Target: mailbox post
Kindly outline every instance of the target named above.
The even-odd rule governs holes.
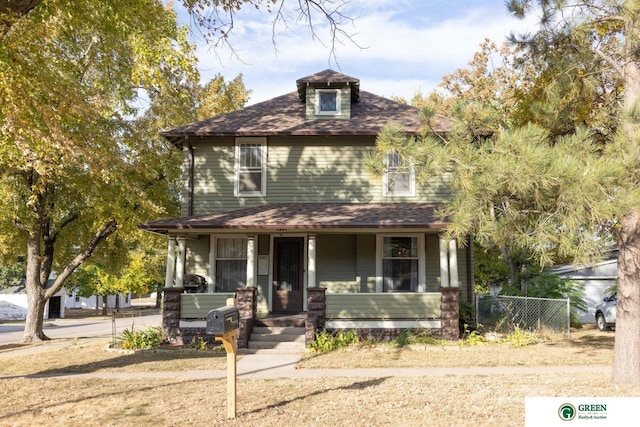
[[[237,350],[237,339],[239,331],[239,310],[233,305],[233,299],[227,300],[227,306],[222,307],[209,311],[206,318],[206,333],[215,335],[216,341],[222,341],[226,351],[227,357],[227,417],[231,419],[236,417],[236,394],[237,360],[236,356]]]

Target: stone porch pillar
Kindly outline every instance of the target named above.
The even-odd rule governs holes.
[[[441,288],[441,332],[444,339],[455,341],[459,339],[459,288],[447,287],[445,288]]]
[[[441,238],[439,243],[440,251],[440,265],[441,275],[440,279],[441,303],[441,333],[443,338],[449,340],[457,340],[459,337],[459,281],[458,270],[457,245],[455,240],[446,241]]]
[[[181,297],[183,290],[182,288],[170,287],[163,290],[164,298],[163,302],[162,321],[163,335],[171,339],[175,339],[177,344],[182,345],[182,338],[180,328],[180,313]]]
[[[313,341],[316,331],[324,329],[326,320],[326,288],[313,287],[315,288],[307,288],[307,318],[305,321],[305,344],[308,345]]]
[[[235,293],[236,303],[239,313],[239,317],[240,329],[238,337],[238,348],[247,348],[251,333],[255,322],[257,307],[257,290],[254,286],[245,288],[237,289]]]

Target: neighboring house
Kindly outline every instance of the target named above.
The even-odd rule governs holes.
[[[0,320],[25,320],[27,315],[28,303],[26,288],[24,282],[8,288],[0,289]],[[61,318],[65,318],[65,305],[66,295],[63,289],[57,293],[51,298],[50,298],[45,306],[44,319]],[[50,284],[53,282],[50,279]]]
[[[441,238],[446,224],[438,218],[436,211],[451,195],[445,176],[435,176],[423,184],[417,183],[414,169],[400,167],[398,154],[388,154],[384,176],[374,176],[365,165],[366,157],[375,150],[376,137],[387,122],[400,123],[408,134],[416,134],[421,126],[418,109],[361,90],[358,79],[330,70],[296,80],[297,91],[226,114],[164,132],[163,136],[185,152],[182,217],[146,222],[139,228],[168,236],[168,256],[165,294],[164,329],[175,335],[184,334],[188,328],[205,326],[203,320],[208,310],[224,304],[225,297],[249,293],[249,314],[240,316],[307,312],[308,328],[354,328],[363,333],[393,335],[408,327],[436,330],[452,340],[458,338],[458,300],[470,302],[473,295],[470,246]],[[184,293],[182,289],[196,289],[193,275],[204,277],[206,293]],[[440,115],[433,124],[436,132],[445,134],[452,122]]]
[[[550,271],[560,276],[574,280],[583,284],[588,310],[579,320],[583,323],[595,323],[595,307],[599,304],[603,302],[604,297],[608,296],[612,293],[611,289],[615,287],[617,283],[617,264],[618,250],[611,252],[608,257],[604,260],[585,267],[580,267],[573,264],[566,264],[553,267]]]
[[[45,306],[44,319],[59,318],[65,318],[65,310],[82,308],[86,309],[91,308],[96,308],[96,298],[98,298],[99,307],[101,308],[103,297],[92,296],[87,298],[78,296],[73,292],[67,294],[64,288],[49,299]],[[25,320],[27,314],[28,302],[26,289],[24,283],[11,287],[0,289],[0,321],[5,320]],[[117,296],[120,300],[120,308],[126,308],[131,307],[131,293]],[[116,296],[110,295],[107,300],[107,304],[109,308],[115,308]],[[51,285],[54,280],[49,280]]]
[[[105,297],[99,296],[81,297],[74,291],[67,294],[65,306],[68,309],[95,309],[96,307],[101,308]],[[116,307],[116,298],[119,298],[119,308],[127,308],[131,307],[131,300],[132,294],[128,293],[123,295],[107,295],[107,306],[110,310]]]

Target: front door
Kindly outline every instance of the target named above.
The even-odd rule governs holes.
[[[294,237],[280,238],[274,238],[274,249],[273,288],[273,312],[284,312],[297,313],[302,311],[303,307],[303,291],[304,255],[304,238],[300,237]]]

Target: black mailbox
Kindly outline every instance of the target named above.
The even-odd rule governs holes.
[[[239,312],[236,306],[223,306],[209,311],[206,318],[206,334],[217,335],[223,335],[233,331],[239,329]]]

